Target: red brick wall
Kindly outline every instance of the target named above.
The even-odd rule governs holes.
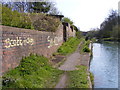
[[[31,53],[35,53],[39,55],[43,55],[47,57],[50,57],[57,49],[63,42],[63,27],[61,24],[58,28],[58,29],[55,33],[51,32],[44,32],[32,30],[25,29],[12,27],[7,26],[0,26],[1,27],[2,27],[2,44],[4,45],[0,45],[0,54],[2,57],[2,73],[6,72],[7,71],[12,68],[14,68],[19,65],[20,61],[23,57],[27,56]]]
[[[2,76],[2,73],[1,72],[2,72],[2,55],[3,55],[3,52],[2,52],[2,28],[0,27],[0,76]],[[1,81],[0,81],[1,82]],[[1,84],[1,83],[0,83]]]

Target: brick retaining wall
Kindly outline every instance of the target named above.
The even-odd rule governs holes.
[[[30,30],[19,28],[12,27],[6,26],[1,26],[2,28],[2,43],[3,45],[0,52],[2,57],[2,72],[5,72],[12,68],[14,68],[19,65],[21,59],[26,56],[30,55],[31,53],[35,53],[39,55],[43,55],[47,57],[50,57],[57,49],[63,42],[63,27],[61,24],[58,28],[58,29],[55,33],[51,32],[44,32],[40,31]]]
[[[2,74],[10,69],[17,67],[19,65],[20,61],[23,57],[28,56],[32,53],[40,55],[42,55],[49,58],[52,54],[52,53],[56,52],[56,51],[61,44],[62,44],[64,40],[63,30],[63,26],[61,23],[58,28],[56,32],[46,32],[33,30],[20,28],[11,27],[7,26],[3,26],[1,25],[0,27],[2,27],[2,31],[0,39],[0,46],[0,59],[2,62]],[[75,35],[75,33],[74,31],[72,35],[72,32],[70,30],[69,28],[66,32],[66,34],[69,34],[71,36]],[[68,28],[67,25],[66,27]]]

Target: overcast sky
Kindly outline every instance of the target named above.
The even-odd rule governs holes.
[[[118,4],[119,0],[52,0],[57,3],[56,4],[57,7],[62,13],[65,17],[69,17],[72,21],[73,19],[74,24],[78,27],[79,27],[81,31],[88,31],[92,28],[97,28],[98,26],[98,29],[100,25],[108,15],[111,9],[118,10]]]

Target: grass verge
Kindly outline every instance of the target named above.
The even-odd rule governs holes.
[[[78,45],[79,44],[81,40],[77,38],[71,37],[72,38],[68,38],[70,39],[66,42],[61,45],[63,46],[60,46],[59,50],[58,48],[58,53],[63,55],[67,55],[72,53],[77,49]]]
[[[93,87],[94,85],[94,77],[93,73],[90,72],[90,77],[92,85]]]
[[[90,52],[89,46],[90,42],[89,40],[85,41],[84,39],[82,42],[80,53]]]
[[[6,88],[47,88],[54,87],[58,81],[59,78],[58,77],[64,72],[62,71],[61,71],[52,67],[48,62],[48,59],[42,56],[32,55],[30,55],[30,56],[23,59],[22,60],[19,66],[12,70],[11,70],[8,72],[3,76],[3,80],[2,85],[3,85],[3,89]]]
[[[68,72],[69,76],[69,83],[67,87],[70,88],[89,88],[89,84],[87,76],[88,76],[87,73],[87,67],[85,66],[77,66],[78,68],[78,70],[76,70]]]

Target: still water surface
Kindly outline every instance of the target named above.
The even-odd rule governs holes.
[[[94,43],[93,46],[93,56],[91,60],[90,69],[90,70],[94,75],[94,88],[118,88],[118,43],[109,42],[106,42],[102,43]]]

